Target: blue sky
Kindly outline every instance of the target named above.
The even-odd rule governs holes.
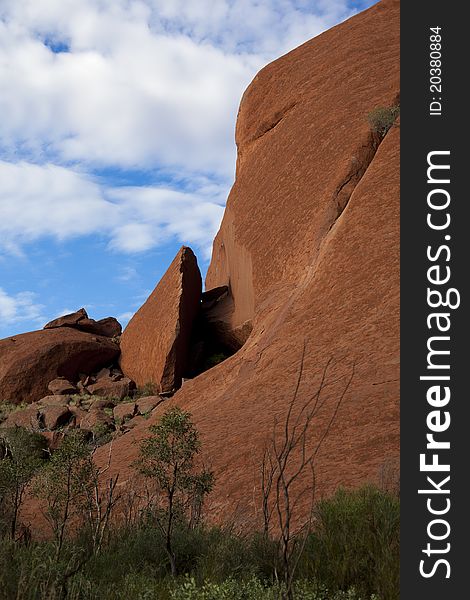
[[[241,94],[259,69],[267,63],[374,2],[353,2],[344,0],[104,0],[0,0],[0,338],[42,327],[46,321],[84,306],[93,318],[116,316],[124,325],[153,289],[182,244],[193,247],[204,275],[210,258],[211,242],[222,218],[224,204],[234,176],[235,160],[234,127]]]

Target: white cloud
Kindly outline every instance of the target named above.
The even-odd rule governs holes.
[[[134,313],[132,312],[126,312],[121,314],[116,317],[119,322],[123,327],[124,328],[132,317],[133,317]]]
[[[11,252],[13,248],[19,251],[23,245],[45,237],[65,240],[78,236],[96,234],[108,238],[110,249],[124,253],[142,252],[161,245],[174,238],[183,243],[195,244],[208,257],[212,240],[220,223],[223,211],[221,200],[225,188],[207,182],[203,177],[198,180],[201,186],[189,191],[178,191],[161,187],[109,187],[83,173],[62,167],[48,164],[40,166],[22,161],[16,164],[0,161],[0,180],[4,182],[0,190],[0,250]]]
[[[128,187],[109,190],[108,194],[119,208],[124,224],[113,232],[112,248],[129,252],[146,250],[156,245],[155,238],[162,242],[175,237],[181,242],[195,245],[203,250],[206,258],[210,252],[210,244],[219,226],[224,209],[218,202],[218,196],[210,186],[194,192],[183,192],[153,187]]]
[[[4,0],[0,9],[0,86],[0,134],[7,157],[20,150],[36,160],[50,159],[54,162],[76,161],[90,165],[111,165],[124,167],[160,165],[170,169],[184,168],[186,172],[211,172],[225,178],[233,176],[235,152],[233,134],[236,113],[241,94],[257,70],[269,60],[318,33],[349,13],[345,0],[320,0],[313,4],[299,0],[200,0],[194,3],[183,0],[82,0]],[[67,44],[70,52],[54,53],[45,44],[52,42]]]
[[[121,267],[119,274],[114,278],[119,282],[126,283],[135,279],[138,277],[138,273],[136,269],[133,267],[128,265]]]
[[[99,186],[85,175],[59,166],[48,164],[40,166],[22,161],[16,164],[0,161],[0,179],[2,183],[0,190],[0,247],[12,247],[47,236],[52,236],[60,240],[105,230],[116,221],[115,207],[103,198]]]
[[[2,326],[18,323],[22,321],[33,321],[37,323],[42,321],[41,311],[43,310],[44,306],[35,302],[35,294],[27,291],[18,293],[14,295],[10,295],[2,288],[0,288],[0,322]]]
[[[146,23],[106,22],[96,13],[90,12],[86,33],[81,30],[69,32],[73,40],[72,52],[55,54],[30,32],[19,32],[11,25],[0,25],[0,36],[4,41],[0,51],[0,110],[3,117],[0,123],[0,132],[5,152],[12,154],[20,148],[36,160],[56,157],[61,161],[73,161],[96,166],[146,167],[157,164],[173,169],[183,166],[186,171],[212,172],[231,178],[234,167],[234,120],[241,92],[261,64],[260,60],[249,56],[232,56],[208,44],[198,44],[186,36],[151,33]]]

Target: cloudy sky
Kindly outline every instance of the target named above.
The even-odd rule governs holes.
[[[235,162],[234,127],[240,96],[261,66],[371,4],[371,0],[0,0],[0,338],[41,327],[49,319],[84,306],[93,318],[117,316],[124,325],[154,287],[183,242],[195,249],[203,274],[208,266],[212,239],[219,226],[229,188],[233,182]]]

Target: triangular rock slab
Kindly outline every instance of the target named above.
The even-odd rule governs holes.
[[[158,285],[144,304],[133,317],[124,331],[121,340],[121,367],[124,373],[140,386],[150,383],[156,384],[160,392],[167,392],[179,388],[186,366],[192,325],[199,309],[202,290],[202,280],[195,255],[190,248],[183,246],[178,253]]]

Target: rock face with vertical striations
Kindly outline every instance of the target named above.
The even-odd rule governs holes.
[[[311,40],[262,69],[243,95],[236,127],[238,154],[236,180],[230,194],[222,224],[214,243],[213,254],[206,281],[206,289],[227,287],[227,295],[219,300],[217,323],[225,323],[228,331],[245,331],[243,346],[233,356],[183,385],[171,401],[191,412],[216,475],[217,485],[209,499],[214,517],[224,520],[235,505],[246,523],[260,505],[252,486],[257,479],[263,446],[272,432],[274,417],[282,422],[296,385],[304,346],[305,356],[297,403],[298,408],[317,391],[326,368],[325,384],[309,447],[325,438],[316,456],[317,497],[332,493],[339,485],[351,486],[380,481],[382,471],[399,455],[399,127],[398,122],[380,139],[372,130],[367,116],[377,107],[394,107],[399,101],[399,0],[386,0]],[[178,259],[123,335],[123,368],[132,379],[161,381],[165,360],[174,338],[178,294],[174,282],[181,279]],[[126,436],[114,442],[112,469],[121,472],[122,481],[132,478],[132,460],[138,450]],[[148,422],[133,429],[133,441],[146,436]],[[165,402],[152,413],[151,422],[165,409]],[[106,447],[96,453],[107,461]]]
[[[200,305],[202,282],[196,258],[191,249],[183,246],[180,250],[165,274],[149,298],[133,317],[124,331],[121,340],[121,367],[124,373],[140,386],[150,383],[156,384],[160,392],[167,392],[179,388],[186,365],[192,326]]]

